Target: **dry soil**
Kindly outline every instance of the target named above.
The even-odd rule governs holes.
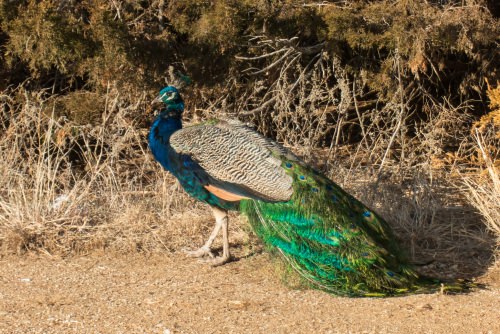
[[[220,267],[214,268],[185,257],[182,253],[148,255],[115,255],[95,253],[66,259],[45,255],[6,256],[0,259],[0,333],[265,333],[500,333],[500,286],[497,272],[482,279],[490,284],[489,289],[462,295],[451,296],[438,294],[379,299],[373,298],[354,299],[337,297],[315,290],[293,290],[282,284],[268,256],[264,253],[247,257]]]

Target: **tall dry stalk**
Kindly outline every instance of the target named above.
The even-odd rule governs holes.
[[[473,176],[467,176],[462,179],[466,189],[467,199],[482,215],[488,228],[497,236],[497,245],[500,246],[500,178],[498,169],[487,149],[487,140],[482,136],[480,132],[476,129],[474,137],[478,149],[484,161],[486,174],[483,172]]]

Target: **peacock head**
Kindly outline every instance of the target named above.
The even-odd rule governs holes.
[[[178,91],[174,86],[169,86],[165,87],[160,91],[159,95],[155,101],[156,102],[162,102],[168,105],[177,103],[182,102],[182,99],[179,92]]]
[[[174,116],[180,116],[184,109],[184,103],[178,90],[173,86],[167,86],[162,89],[159,94],[157,98],[153,100],[153,104],[161,103],[161,104],[165,105],[162,111],[162,113],[167,115],[171,117]]]

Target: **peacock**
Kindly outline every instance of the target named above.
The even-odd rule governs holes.
[[[419,277],[399,246],[390,227],[378,214],[361,203],[328,178],[315,170],[279,144],[264,137],[246,125],[236,120],[210,120],[200,124],[183,128],[181,120],[185,103],[175,86],[167,86],[161,90],[154,102],[161,102],[162,108],[151,127],[148,139],[153,156],[167,170],[175,176],[189,195],[209,205],[215,217],[215,227],[204,245],[197,250],[188,252],[188,256],[208,258],[213,266],[222,265],[231,259],[228,236],[228,210],[238,210],[247,217],[253,229],[269,250],[281,255],[290,268],[297,272],[305,284],[339,295],[352,296],[385,296],[442,291],[460,292],[468,289],[468,285],[462,282],[442,283],[432,279]],[[222,254],[214,257],[210,246],[222,229]]]

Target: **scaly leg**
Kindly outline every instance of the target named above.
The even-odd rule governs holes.
[[[222,221],[216,219],[215,226],[208,239],[204,245],[198,249],[196,250],[191,251],[187,250],[183,251],[190,257],[201,257],[208,256],[212,258],[214,258],[214,256],[210,249],[210,248],[212,244],[219,232],[222,226]]]
[[[189,257],[201,257],[208,256],[213,259],[206,261],[211,263],[214,267],[215,266],[221,265],[227,262],[230,258],[229,248],[228,233],[228,222],[227,211],[221,209],[216,207],[212,207],[213,212],[216,220],[216,224],[213,230],[205,244],[197,250],[193,251],[185,251]],[[213,253],[211,252],[210,248],[219,232],[222,227],[223,245],[223,253],[221,257],[214,257]]]
[[[222,256],[211,259],[210,262],[212,266],[218,266],[227,263],[231,257],[229,249],[228,225],[228,220],[227,211],[216,208],[213,208],[214,213],[216,220],[221,222],[223,242],[223,252]]]

